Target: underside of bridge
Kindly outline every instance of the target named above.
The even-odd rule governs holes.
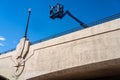
[[[101,62],[89,64],[81,66],[71,68],[58,71],[42,75],[28,79],[29,80],[120,80],[120,59],[116,59],[112,60],[109,60]]]
[[[6,78],[0,75],[0,80],[10,80]]]

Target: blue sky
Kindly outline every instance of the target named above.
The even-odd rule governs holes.
[[[32,10],[29,27],[28,33],[28,37],[31,42],[36,41],[51,35],[64,31],[68,30],[75,27],[79,26],[79,24],[73,20],[73,19],[68,16],[66,16],[62,19],[57,19],[53,20],[49,18],[49,5],[54,5],[58,2],[64,5],[65,10],[69,10],[72,14],[85,23],[87,23],[103,18],[120,12],[120,0],[0,0],[0,53],[16,47],[16,46],[19,42],[19,41],[24,35],[28,13],[28,8],[32,8]]]

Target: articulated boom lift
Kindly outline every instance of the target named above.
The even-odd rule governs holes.
[[[53,19],[58,18],[62,19],[66,14],[68,15],[80,24],[83,28],[87,28],[87,25],[86,25],[81,21],[71,14],[68,10],[64,12],[64,6],[58,3],[57,4],[56,6],[50,6],[50,18]]]

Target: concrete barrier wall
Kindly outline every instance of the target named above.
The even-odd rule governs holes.
[[[80,66],[92,63],[100,62],[108,60],[120,58],[120,35],[119,37],[120,31],[120,19],[116,19],[116,20],[111,21],[88,28],[78,31],[72,33],[56,38],[50,40],[35,44],[30,46],[29,52],[25,60],[25,67],[24,71],[19,79],[19,80],[23,80],[38,76],[56,71],[74,67],[79,66]],[[0,75],[10,79],[11,80],[15,80],[13,75],[16,69],[15,69],[14,65],[16,64],[14,56],[17,55],[16,51],[13,51],[6,54],[0,55]]]
[[[30,51],[27,59],[28,59],[27,63],[26,64],[26,72],[25,77],[28,78],[34,77],[60,70],[70,68],[87,64],[99,62],[107,60],[115,59],[120,58],[120,36],[119,37],[120,31],[120,19],[116,19],[116,20],[104,23],[93,27],[82,30],[72,33],[66,35],[50,40],[36,44],[35,44],[30,47]]]
[[[13,52],[10,52],[6,54],[0,55],[0,75],[6,78],[10,79],[14,78],[12,77],[14,73],[14,67],[12,66],[15,66],[14,60],[12,59],[12,55],[13,55],[15,51],[11,51]]]

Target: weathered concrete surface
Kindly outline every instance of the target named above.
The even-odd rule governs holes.
[[[120,19],[116,19],[116,20],[111,21],[92,27],[82,30],[71,33],[60,37],[56,38],[43,42],[35,44],[30,46],[29,52],[26,58],[25,59],[25,67],[24,71],[20,77],[19,79],[23,80],[27,79],[31,79],[34,77],[40,76],[39,77],[39,78],[43,75],[51,74],[58,71],[63,71],[60,75],[62,75],[62,73],[65,75],[67,76],[67,74],[64,74],[64,72],[63,70],[71,69],[76,70],[76,67],[80,68],[80,67],[84,66],[88,66],[79,70],[81,71],[87,69],[94,73],[94,69],[90,68],[89,65],[95,63],[95,64],[106,61],[110,60],[112,61],[108,62],[112,65],[114,65],[114,68],[118,67],[120,67],[120,66],[116,60],[114,61],[111,60],[117,59],[119,60],[120,56]],[[0,75],[2,75],[12,80],[11,75],[14,71],[13,65],[14,67],[14,62],[11,57],[17,51],[14,51],[7,54],[3,55],[0,56]],[[99,68],[100,70],[105,69],[101,67],[106,65],[108,69],[107,63],[103,64],[102,65],[102,66],[94,65],[95,70],[99,72]],[[43,78],[42,78],[39,80],[48,80]],[[85,73],[87,76],[87,71]],[[114,71],[116,69],[113,69],[113,70]],[[108,71],[109,72],[110,68]],[[81,73],[83,72],[78,72]]]
[[[3,77],[11,78],[12,75],[10,74],[13,74],[12,70],[13,72],[13,68],[12,68],[14,64],[14,63],[12,59],[12,54],[14,54],[14,50],[13,52],[11,52],[7,54],[5,54],[0,56],[0,75],[5,76]]]
[[[99,62],[113,59],[120,58],[120,35],[119,37],[120,31],[120,19],[116,19],[116,20],[104,23],[96,26],[79,31],[66,35],[60,37],[47,41],[33,45],[30,47],[30,51],[29,55],[31,55],[33,56],[29,58],[29,56],[28,55],[28,60],[26,64],[26,72],[25,76],[27,79],[33,77],[61,70],[78,66],[86,65],[89,64]],[[30,64],[31,66],[31,67],[29,66]]]
[[[3,55],[0,56],[0,75],[11,80],[16,80],[17,79],[21,80],[25,80],[24,76],[24,72],[25,62],[24,63],[25,58],[27,55],[29,48],[30,43],[26,38],[22,38],[20,41],[20,42],[17,46],[15,51],[12,51]]]

